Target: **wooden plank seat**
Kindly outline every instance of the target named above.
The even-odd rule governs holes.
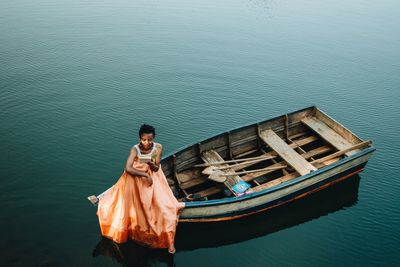
[[[260,138],[269,146],[285,161],[297,171],[300,175],[304,175],[316,170],[318,170],[313,165],[306,160],[292,148],[283,140],[272,130],[268,129],[260,133]]]
[[[313,117],[309,117],[301,120],[302,122],[318,134],[323,139],[334,147],[340,151],[348,148],[354,145],[347,140],[323,122]],[[350,156],[358,152],[360,150],[353,150],[346,153],[345,154],[345,155]]]
[[[211,163],[224,161],[224,159],[215,151],[211,149],[203,152],[201,158],[207,163]],[[237,193],[231,187],[235,186],[238,182],[243,181],[240,177],[239,175],[229,175],[231,176],[227,176],[227,180],[223,183],[233,194],[237,195]],[[221,172],[228,173],[234,173],[234,170],[230,169],[226,169]],[[222,164],[221,167],[230,166],[227,164]]]

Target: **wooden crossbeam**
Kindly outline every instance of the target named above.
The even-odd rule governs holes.
[[[308,117],[310,118],[305,118],[301,120],[302,122],[318,134],[323,139],[329,143],[334,147],[340,151],[348,148],[353,146],[354,144],[351,143],[327,125],[321,121],[313,117]],[[344,153],[348,156],[350,156],[358,152],[360,150],[353,150],[346,153]]]
[[[308,174],[309,172],[317,170],[313,165],[306,160],[292,148],[283,140],[272,130],[268,129],[260,133],[260,138],[278,154],[282,158],[298,172],[302,175]]]

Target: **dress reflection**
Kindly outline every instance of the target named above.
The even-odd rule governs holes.
[[[181,223],[178,228],[176,238],[176,244],[177,252],[205,248],[217,247],[245,241],[272,233],[301,224],[352,206],[357,203],[360,179],[360,175],[355,175],[331,187],[296,201],[259,214],[236,220],[230,221],[210,223],[195,223],[191,224],[187,223]],[[133,242],[119,245],[107,239],[103,238],[96,246],[93,252],[94,257],[101,255],[112,257],[123,266],[152,266],[158,263],[164,263],[168,266],[174,266],[174,256],[169,254],[165,250],[152,249],[143,247]]]

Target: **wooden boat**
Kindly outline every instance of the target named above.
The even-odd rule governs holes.
[[[180,215],[180,222],[207,222],[234,219],[260,212],[300,198],[334,184],[362,171],[375,149],[370,141],[364,141],[342,125],[314,106],[294,112],[225,132],[182,149],[164,158],[161,164],[173,192],[180,201],[186,201],[186,207]],[[215,182],[201,172],[208,166],[216,166],[227,175],[223,183]],[[250,184],[251,188],[243,194],[239,194],[231,188],[240,181]]]
[[[349,130],[316,107],[312,106],[304,109],[222,133],[208,139],[186,147],[162,159],[161,164],[169,184],[177,199],[187,203],[180,216],[179,222],[208,222],[234,219],[264,211],[303,197],[339,182],[362,171],[375,149],[370,141],[363,141]],[[251,186],[242,193],[236,189],[239,183]]]

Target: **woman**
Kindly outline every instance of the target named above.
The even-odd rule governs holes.
[[[125,242],[130,238],[141,244],[155,248],[168,248],[169,253],[175,253],[174,241],[177,223],[180,210],[184,207],[184,203],[179,203],[174,196],[168,184],[165,176],[160,166],[162,154],[162,145],[154,142],[155,134],[155,128],[149,125],[143,124],[139,131],[140,143],[132,147],[130,154],[127,160],[124,172],[115,185],[100,198],[98,204],[98,214],[101,231],[103,236],[110,238],[119,244]],[[144,162],[146,157],[152,159],[148,162]]]

